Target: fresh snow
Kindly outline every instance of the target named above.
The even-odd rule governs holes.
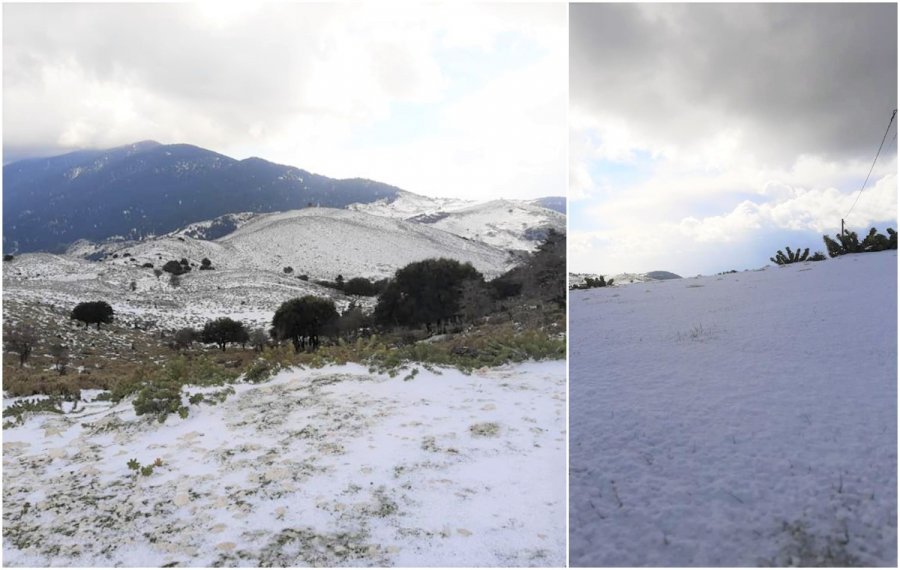
[[[897,253],[884,251],[726,275],[635,284],[627,287],[572,292],[570,319],[570,563],[574,566],[614,566],[897,565]]]
[[[292,266],[295,275],[307,274],[312,278],[333,280],[339,273],[346,278],[359,276],[378,279],[392,276],[396,270],[410,263],[429,258],[444,257],[470,263],[488,277],[495,277],[516,263],[516,258],[503,249],[461,237],[426,225],[349,210],[324,208],[307,209],[239,217],[240,227],[232,233],[213,241],[190,238],[184,234],[191,228],[136,242],[91,244],[79,242],[69,253],[85,256],[102,252],[111,255],[129,253],[131,258],[107,259],[107,263],[139,265],[149,261],[159,267],[168,260],[185,258],[198,265],[203,258],[209,258],[217,269],[260,270],[281,271],[283,267]]]
[[[29,416],[24,425],[3,430],[3,494],[4,564],[8,566],[160,566],[164,565],[323,566],[562,566],[565,562],[565,362],[555,361],[479,370],[468,376],[451,369],[438,374],[422,370],[412,380],[375,374],[358,365],[332,366],[317,370],[288,370],[262,385],[239,384],[223,404],[191,406],[187,420],[173,414],[162,424],[148,417],[136,417],[130,403],[83,402],[73,414]],[[131,458],[146,466],[158,458],[163,462],[150,476],[135,475],[126,465]],[[196,388],[186,392],[210,392],[220,388]]]
[[[551,228],[564,233],[566,229],[566,219],[565,215],[529,201],[501,199],[483,202],[425,197],[401,191],[394,200],[383,199],[369,204],[351,204],[349,209],[374,215],[405,220],[428,226],[471,240],[487,244],[502,250],[533,251],[542,243],[546,230]]]

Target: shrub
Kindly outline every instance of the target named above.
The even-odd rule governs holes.
[[[58,397],[51,397],[32,400],[19,400],[2,411],[2,417],[6,418],[10,417],[15,418],[15,422],[8,424],[4,423],[4,427],[10,427],[24,423],[25,414],[30,413],[47,413],[62,414],[61,401]]]
[[[301,298],[297,298],[284,302],[275,313],[272,323],[273,336],[279,340],[290,340],[293,344],[296,352],[307,346],[318,349],[319,343],[319,335],[339,318],[332,300],[308,295]]]
[[[614,281],[613,279],[605,280],[603,275],[598,277],[600,278],[586,277],[583,283],[579,285],[573,285],[571,289],[577,289],[579,290],[612,286]]]
[[[69,351],[64,345],[58,343],[51,345],[49,352],[53,360],[54,366],[60,376],[66,374],[66,366],[69,361]]]
[[[531,300],[554,303],[561,308],[565,306],[566,294],[566,238],[564,234],[551,229],[547,231],[545,240],[534,253],[529,255],[523,262],[491,282],[493,297],[498,300],[521,296]]]
[[[378,287],[368,279],[361,277],[350,278],[344,285],[343,290],[347,295],[365,296],[376,296],[379,292]]]
[[[201,334],[202,341],[206,343],[214,343],[220,347],[222,351],[225,351],[227,343],[246,343],[249,339],[246,329],[242,323],[227,317],[223,317],[206,323]]]
[[[212,261],[207,258],[203,258],[201,261],[201,265],[200,269],[203,270],[207,270],[212,269],[211,262]]]
[[[196,330],[190,327],[178,329],[173,336],[173,347],[177,349],[183,349],[190,348],[194,341],[198,340],[199,334]]]
[[[10,262],[14,260],[14,256],[10,254],[5,254],[3,257],[3,261],[6,262]]]
[[[37,336],[33,328],[29,326],[20,326],[13,329],[4,335],[4,347],[7,352],[15,353],[18,355],[20,367],[24,366],[30,356],[37,341]]]
[[[856,233],[845,229],[844,234],[835,234],[837,240],[833,239],[826,235],[823,237],[829,256],[833,258],[844,254],[868,252],[874,252],[893,249],[897,249],[897,234],[891,227],[886,230],[888,235],[878,234],[877,229],[873,227],[861,243]]]
[[[264,330],[260,328],[257,328],[250,332],[249,337],[249,342],[253,347],[255,351],[260,352],[265,348],[268,342],[268,336]]]
[[[806,261],[809,256],[809,248],[807,248],[801,253],[799,249],[795,252],[792,252],[790,248],[786,246],[787,256],[780,250],[778,250],[775,257],[770,257],[770,260],[778,265],[784,265]]]
[[[412,263],[396,271],[394,278],[379,297],[374,314],[375,320],[382,324],[412,326],[424,324],[430,332],[433,324],[440,329],[459,314],[463,283],[469,280],[483,281],[483,276],[469,263],[463,264],[455,260],[440,258]]]
[[[113,309],[109,304],[103,301],[97,301],[93,302],[84,302],[77,305],[71,313],[70,318],[85,323],[85,328],[90,324],[96,324],[99,331],[101,323],[111,323],[113,319]]]
[[[305,274],[301,275],[300,274],[297,278],[300,280],[305,281],[309,281],[309,276]]]
[[[808,261],[821,261],[826,259],[826,257],[822,252],[818,251],[808,258]]]
[[[169,273],[173,275],[180,275],[186,271],[183,265],[177,261],[172,260],[167,262],[163,265],[162,270]]]
[[[288,274],[292,274],[294,270],[293,269],[292,267],[288,266],[283,268],[283,273]]]

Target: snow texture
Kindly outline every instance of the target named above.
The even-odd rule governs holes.
[[[352,204],[349,209],[379,216],[402,219],[419,224],[427,225],[467,239],[487,244],[502,250],[533,251],[543,242],[547,230],[551,228],[563,233],[567,230],[565,215],[528,201],[501,199],[483,202],[425,197],[401,191],[395,200],[384,199],[367,204]]]
[[[852,566],[897,566],[897,252],[854,254],[817,263],[809,262],[727,275],[644,283],[618,288],[571,292],[570,396],[570,563],[574,566]]]
[[[359,365],[285,371],[263,385],[239,384],[224,403],[192,405],[188,419],[170,415],[164,423],[136,415],[130,403],[82,402],[74,413],[30,415],[22,426],[3,430],[3,492],[4,564],[8,566],[160,566],[165,565],[226,566],[562,566],[565,562],[565,362],[555,361],[480,370],[469,377],[453,369],[437,373],[422,370],[412,379],[371,374]],[[126,464],[132,458],[145,465],[162,460],[149,476],[134,473]],[[191,393],[217,391],[215,387],[186,390]]]

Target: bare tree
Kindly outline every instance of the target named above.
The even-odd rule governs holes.
[[[6,334],[4,340],[4,346],[6,351],[18,354],[20,366],[22,368],[30,356],[37,340],[37,336],[32,327],[24,325],[13,329]]]
[[[463,320],[467,323],[473,323],[490,313],[492,306],[492,302],[486,286],[482,281],[475,279],[470,279],[463,282],[461,286],[460,309]]]
[[[194,329],[190,327],[185,327],[175,332],[173,336],[173,347],[180,350],[183,349],[190,348],[193,342],[198,339],[199,333]]]
[[[265,331],[261,328],[257,328],[250,332],[249,341],[256,352],[261,352],[265,348],[268,343],[269,337]]]
[[[66,372],[66,367],[69,362],[69,353],[68,348],[61,344],[57,343],[50,346],[49,352],[53,360],[55,368],[60,375],[64,375]]]

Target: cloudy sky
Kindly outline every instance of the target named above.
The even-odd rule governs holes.
[[[428,195],[474,198],[564,195],[566,187],[566,5],[408,5],[401,7],[340,4],[262,5],[249,3],[209,2],[202,4],[4,4],[3,9],[3,162],[83,148],[105,148],[147,139],[195,144],[239,159],[256,156],[335,177],[368,177]]]
[[[605,5],[572,5],[570,17],[570,271],[603,273],[667,270],[686,275],[759,267],[785,245],[825,251],[821,235],[837,233],[863,182],[897,104],[897,5],[820,4],[690,5]],[[897,147],[895,122],[870,180],[847,221],[850,228],[897,226]]]

